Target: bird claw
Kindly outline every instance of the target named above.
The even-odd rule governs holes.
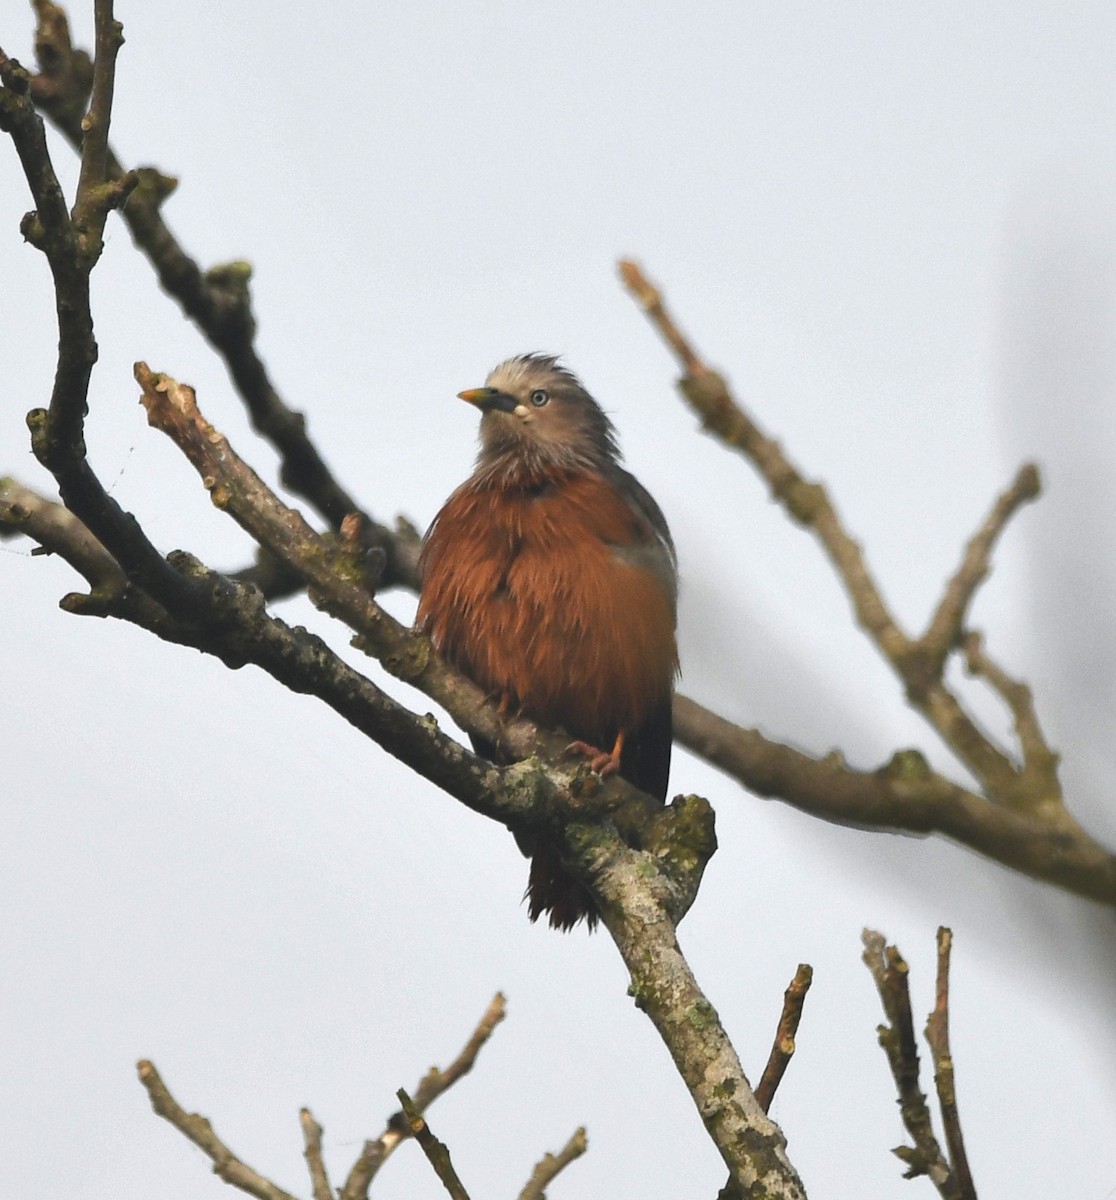
[[[583,755],[589,759],[589,766],[592,771],[603,778],[618,772],[620,767],[620,755],[617,748],[610,753],[602,751],[597,747],[583,741],[573,741],[565,748],[566,753]]]

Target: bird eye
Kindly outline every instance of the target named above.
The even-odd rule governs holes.
[[[546,390],[539,389],[533,391],[530,396],[530,401],[533,406],[538,407],[542,407],[546,405],[550,399],[549,394]]]

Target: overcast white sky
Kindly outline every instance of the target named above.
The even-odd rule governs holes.
[[[1116,275],[1116,8],[1108,3],[588,3],[583,0],[311,6],[253,0],[207,6],[118,0],[125,29],[113,140],[122,159],[181,177],[166,218],[202,264],[250,259],[264,358],[340,477],[374,514],[426,523],[472,464],[476,416],[453,398],[512,352],[560,351],[615,418],[629,464],[661,502],[680,546],[683,688],[708,705],[818,754],[835,747],[867,769],[910,744],[957,773],[850,620],[847,603],[816,547],[772,506],[748,468],[701,435],[673,391],[674,366],[614,277],[619,255],[640,258],[696,341],[808,474],[824,479],[903,621],[921,626],[991,499],[1027,457],[1040,461],[1048,494],[1010,529],[975,615],[993,653],[1033,684],[1077,816],[1116,844],[1111,782],[1116,686],[1112,565]],[[509,838],[418,781],[312,701],[124,626],[62,615],[56,600],[78,584],[65,565],[0,546],[4,678],[0,1069],[7,1148],[0,1161],[4,1195],[189,1199],[229,1195],[200,1154],[150,1113],[132,1063],[151,1056],[184,1106],[204,1112],[247,1162],[306,1195],[296,1110],[308,1103],[322,1122],[336,1178],[430,1064],[449,1061],[498,987],[509,995],[509,1016],[470,1077],[430,1112],[474,1198],[516,1195],[536,1158],[586,1123],[591,1149],[551,1190],[560,1197],[713,1197],[724,1172],[652,1029],[625,995],[626,977],[609,939],[530,927],[519,903],[527,869]],[[930,1008],[936,926],[955,929],[952,1029],[962,1116],[982,1196],[1116,1196],[1113,914],[1012,875],[953,845],[833,829],[756,798],[679,752],[672,787],[711,797],[722,845],[681,933],[685,950],[753,1076],[764,1063],[785,986],[800,960],[816,968],[796,1056],[774,1108],[814,1200],[933,1195],[887,1152],[903,1138],[876,1030],[879,1004],[859,956],[862,926],[884,929],[911,961],[916,1011]],[[143,423],[130,364],[140,358],[195,385],[205,412],[244,450],[252,443],[223,371],[112,222],[94,288],[100,350],[88,434],[93,463],[161,548],[187,547],[222,568],[247,562],[245,538],[210,506],[191,469]],[[28,450],[23,414],[48,396],[55,339],[47,265],[17,234],[28,199],[11,148],[0,149],[0,471],[47,486]],[[413,1145],[389,1164],[373,1193],[385,1200],[442,1194]],[[31,11],[6,0],[0,45],[30,62]],[[281,611],[345,642],[303,601]],[[1004,714],[964,684],[986,721],[1006,730]]]

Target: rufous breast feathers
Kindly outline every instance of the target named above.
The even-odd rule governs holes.
[[[417,623],[429,633],[438,651],[491,693],[505,696],[542,723],[562,726],[574,737],[606,744],[618,731],[635,729],[669,699],[677,664],[673,587],[663,583],[673,566],[651,525],[608,479],[596,473],[575,471],[528,486],[464,485],[448,500],[428,536],[421,564],[423,588]]]

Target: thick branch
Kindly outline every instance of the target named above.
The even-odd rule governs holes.
[[[654,872],[655,851],[634,851],[601,829],[569,832],[576,846],[579,833],[583,838],[581,849],[589,853],[594,891],[601,901],[602,920],[615,941],[629,971],[633,999],[654,1023],[694,1101],[702,1120],[742,1196],[791,1199],[806,1195],[785,1153],[785,1138],[760,1107],[716,1012],[699,987],[677,942],[674,915],[679,900],[669,885],[674,877],[690,875],[693,888],[713,846],[701,844],[701,800],[683,797],[664,812],[663,820],[688,820],[694,833],[687,862],[678,855],[671,870]],[[711,839],[711,821],[706,834]]]
[[[820,759],[768,739],[757,731],[742,728],[685,697],[676,696],[674,707],[675,735],[682,744],[735,778],[755,794],[779,799],[807,813],[838,824],[880,830],[924,834],[941,833],[1014,870],[1057,885],[1073,893],[1110,905],[1116,904],[1116,856],[1089,836],[1063,807],[1039,812],[996,804],[934,772],[918,750],[898,751],[886,766],[869,772],[852,769],[836,751]]]

